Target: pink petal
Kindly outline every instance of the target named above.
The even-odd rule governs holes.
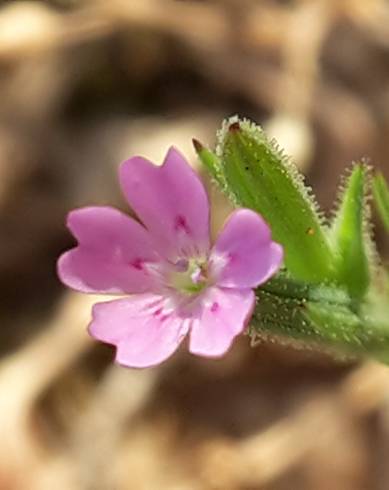
[[[272,241],[270,229],[263,219],[256,212],[246,209],[239,209],[232,213],[219,236],[212,250],[210,260],[210,274],[216,279],[217,284],[225,287],[250,288],[255,287],[265,282],[279,269],[283,259],[283,248],[277,243]]]
[[[116,360],[119,364],[129,367],[141,368],[157,365],[173,354],[185,336],[188,331],[187,322],[171,312],[164,311],[164,300],[160,296],[145,294],[128,298],[97,304],[93,307],[93,318],[88,330],[91,336],[103,342],[117,346]]]
[[[203,184],[181,154],[175,148],[170,148],[162,166],[157,166],[142,157],[134,157],[122,164],[120,171],[120,180],[123,191],[129,203],[156,240],[161,250],[171,259],[184,256],[191,256],[207,252],[209,247],[209,202]]]
[[[150,235],[144,227],[128,216],[113,208],[107,207],[86,207],[69,212],[67,225],[78,241],[79,246],[63,254],[58,260],[58,274],[62,282],[72,288],[82,292],[117,293],[127,293],[142,292],[150,290],[155,286],[156,276],[150,269],[150,263],[155,263],[160,259],[154,250]]]
[[[203,310],[200,318],[193,321],[190,337],[189,349],[191,353],[208,357],[218,357],[223,355],[230,347],[235,337],[242,332],[251,316],[255,303],[255,296],[253,291],[249,289],[227,289],[215,287],[208,290],[205,295]]]

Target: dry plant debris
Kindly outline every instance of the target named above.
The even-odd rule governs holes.
[[[338,169],[365,154],[383,165],[388,161],[389,85],[389,6],[385,0],[240,1],[228,0],[114,0],[54,1],[3,2],[0,8],[0,210],[1,229],[0,248],[1,311],[0,410],[2,417],[0,445],[0,489],[9,490],[157,490],[329,490],[385,490],[389,484],[387,461],[389,448],[388,411],[389,371],[383,366],[334,360],[316,352],[298,352],[268,344],[251,349],[244,338],[225,359],[217,363],[197,361],[183,354],[163,368],[149,371],[127,371],[111,365],[112,351],[92,344],[85,332],[92,299],[63,293],[55,278],[54,259],[70,242],[63,225],[66,209],[89,203],[95,196],[120,203],[115,186],[115,166],[125,157],[139,152],[158,160],[169,144],[175,143],[190,157],[189,141],[193,135],[207,141],[223,116],[236,112],[261,120],[304,167],[325,205],[332,200]],[[217,228],[227,212],[224,200],[213,192]]]

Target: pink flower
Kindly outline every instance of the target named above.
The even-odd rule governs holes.
[[[129,296],[95,305],[89,331],[92,337],[117,347],[116,362],[129,367],[147,367],[161,363],[174,352],[188,333],[190,353],[208,357],[219,357],[229,349],[234,338],[245,328],[255,305],[253,288],[265,282],[279,269],[283,254],[281,246],[272,241],[269,228],[259,215],[249,209],[238,209],[232,213],[212,248],[209,239],[209,204],[205,190],[199,178],[179,152],[171,147],[162,166],[156,166],[144,158],[134,157],[123,163],[120,169],[120,183],[127,200],[143,224],[111,207],[87,207],[70,211],[67,224],[78,242],[78,246],[63,254],[58,261],[58,274],[63,283],[76,290],[86,293],[109,293]]]

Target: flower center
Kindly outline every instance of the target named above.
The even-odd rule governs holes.
[[[171,273],[169,282],[174,289],[186,294],[195,294],[200,292],[208,285],[207,266],[207,261],[204,259],[195,258],[197,259],[181,259],[175,263],[173,272]]]

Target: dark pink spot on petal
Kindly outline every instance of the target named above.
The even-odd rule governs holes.
[[[190,229],[184,216],[180,215],[177,215],[175,219],[174,227],[175,231],[183,231],[187,234],[190,234]]]
[[[157,317],[157,316],[161,314],[163,309],[161,308],[157,309],[153,314],[153,316]]]
[[[214,302],[211,307],[210,311],[213,313],[216,313],[219,309],[219,304],[216,302]]]
[[[143,263],[144,263],[142,259],[138,258],[137,258],[130,262],[130,264],[131,266],[138,270],[142,270],[143,268]]]

